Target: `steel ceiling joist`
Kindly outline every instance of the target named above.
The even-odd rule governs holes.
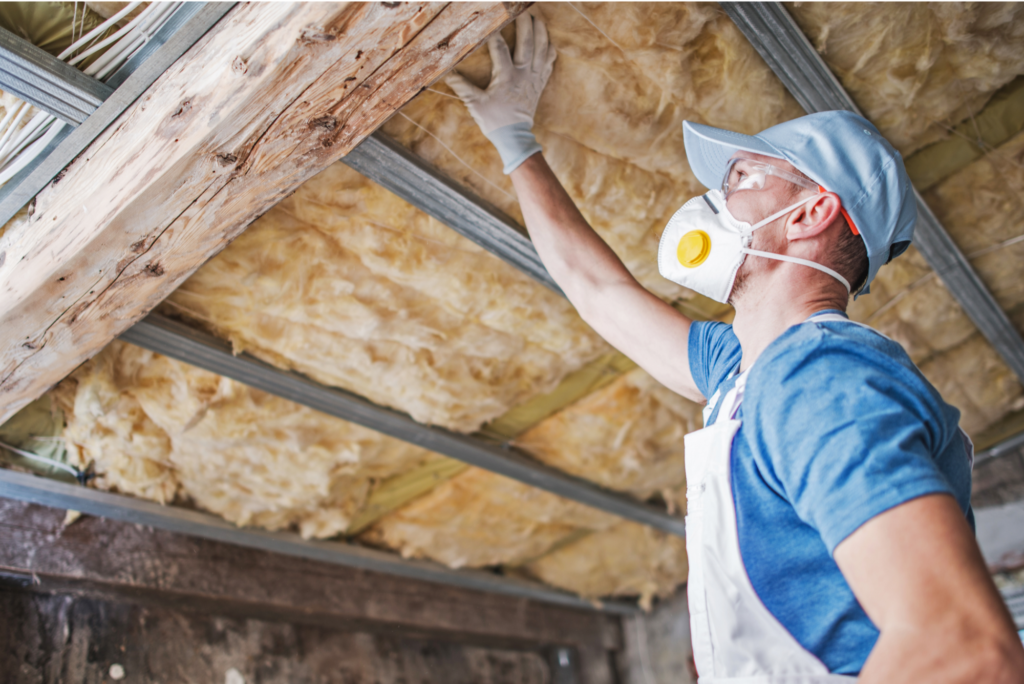
[[[858,108],[784,7],[777,2],[720,2],[722,7],[796,99],[808,113],[843,109],[860,113]],[[958,247],[915,189],[918,211],[918,221],[915,229],[914,244],[981,332],[989,341],[1020,380],[1024,383],[1024,341],[1007,316]]]
[[[5,31],[0,34],[0,87],[72,124],[77,128],[66,127],[34,161],[0,188],[0,226],[5,224],[81,153],[139,97],[142,93],[237,3],[231,2],[207,3],[185,2],[137,53],[104,83],[88,76],[33,45]],[[8,85],[8,80],[20,79],[16,60],[31,54],[34,91],[20,91]],[[73,120],[60,113],[60,107],[71,108],[85,115]],[[59,107],[51,108],[46,103],[58,99]],[[92,97],[72,97],[79,91]]]
[[[437,169],[379,131],[360,144],[341,160],[352,168],[533,278],[558,294],[563,294],[543,265],[532,243],[515,221],[498,209],[459,184],[443,176]]]
[[[607,601],[597,605],[586,599],[536,583],[480,570],[453,570],[434,562],[405,559],[396,554],[342,542],[304,540],[296,534],[238,527],[214,515],[61,482],[0,468],[0,496],[50,507],[74,510],[88,514],[156,528],[168,531],[286,555],[479,591],[492,592],[588,610],[599,610],[622,615],[636,614],[636,605],[618,601]]]
[[[983,451],[978,452],[975,456],[974,464],[977,465],[988,460],[1001,457],[1016,452],[1024,447],[1024,433],[1019,433]]]
[[[509,446],[421,424],[405,414],[380,406],[346,391],[322,385],[298,373],[281,370],[247,354],[233,355],[229,343],[159,315],[150,315],[119,336],[122,340],[215,373],[330,415],[355,423],[435,452],[612,514],[680,536],[685,536],[684,520],[662,509],[604,489],[590,482],[572,476],[537,461]]]
[[[48,113],[72,125],[80,125],[114,90],[109,85],[92,78],[41,49],[0,27],[0,87]]]

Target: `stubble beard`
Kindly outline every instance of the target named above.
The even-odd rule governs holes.
[[[759,274],[766,271],[766,264],[756,264],[755,260],[764,261],[769,261],[768,259],[747,255],[736,274],[732,290],[727,302],[735,308],[737,303],[743,296],[746,291],[756,284]],[[755,250],[774,253],[782,253],[784,245],[784,237],[776,235],[778,226],[774,223],[754,231],[753,237],[750,248]],[[778,220],[784,220],[784,216]]]

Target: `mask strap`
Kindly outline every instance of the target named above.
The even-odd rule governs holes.
[[[804,265],[821,271],[833,277],[843,284],[849,294],[851,291],[850,283],[841,275],[837,272],[823,265],[805,259],[745,248],[740,251],[746,254]]]
[[[769,216],[751,227],[751,231],[755,230],[769,223],[790,212],[796,208],[820,196],[825,193],[819,193],[819,194],[797,202]]]

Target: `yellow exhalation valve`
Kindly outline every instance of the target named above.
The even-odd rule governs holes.
[[[687,268],[693,268],[698,266],[706,260],[710,253],[711,241],[707,233],[701,230],[695,230],[684,234],[677,245],[677,257],[680,264]]]

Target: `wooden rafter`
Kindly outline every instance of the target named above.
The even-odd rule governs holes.
[[[313,175],[346,154],[393,113],[524,8],[516,3],[424,3],[396,4],[257,3],[237,6],[161,77],[60,178],[37,197],[29,219],[10,227],[0,240],[0,422],[45,391],[149,311],[255,219]]]

